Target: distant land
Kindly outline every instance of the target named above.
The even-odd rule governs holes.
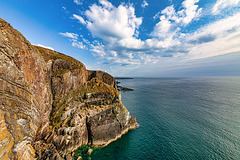
[[[124,87],[118,84],[122,83],[118,81],[116,81],[118,91],[124,91],[122,92],[129,91],[134,91],[134,89],[126,87]],[[133,79],[135,78],[127,77],[113,77],[116,79],[114,80],[119,79]]]
[[[113,77],[116,79],[133,79],[135,78],[129,77]]]

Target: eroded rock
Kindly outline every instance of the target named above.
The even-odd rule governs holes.
[[[115,140],[130,129],[134,128],[137,124],[135,119],[131,117],[129,113],[121,102],[121,96],[117,89],[116,82],[112,76],[104,72],[98,71],[88,71],[82,63],[73,58],[54,51],[32,45],[25,39],[23,35],[14,29],[4,20],[0,19],[0,120],[0,159],[19,159],[23,160],[30,159],[70,159],[71,155],[75,149],[82,145],[91,144],[95,146],[104,146]]]

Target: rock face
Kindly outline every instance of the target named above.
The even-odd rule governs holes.
[[[131,117],[129,113],[122,103],[120,94],[117,90],[115,79],[110,75],[104,72],[98,71],[88,71],[82,63],[73,58],[54,51],[32,45],[25,39],[23,35],[14,29],[4,20],[0,19],[0,131],[0,159],[20,159],[24,160],[31,159],[69,159],[71,153],[81,145],[90,144],[97,146],[104,146],[116,139],[129,130],[136,127],[137,123],[135,119]]]

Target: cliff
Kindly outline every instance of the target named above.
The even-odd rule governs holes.
[[[110,75],[104,72],[98,71],[87,71],[84,64],[73,58],[57,52],[43,48],[31,45],[20,32],[14,29],[4,20],[0,19],[0,120],[0,159],[20,159],[24,160],[31,159],[71,159],[70,154],[81,145],[90,144],[94,146],[104,146],[108,144],[119,137],[130,129],[135,128],[137,124],[135,118],[131,117],[129,113],[122,103],[120,94],[117,90],[115,79]]]

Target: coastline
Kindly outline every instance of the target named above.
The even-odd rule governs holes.
[[[135,123],[127,128],[121,132],[122,133],[118,135],[113,139],[111,139],[107,141],[95,141],[93,145],[91,145],[95,148],[100,147],[105,147],[110,144],[110,143],[115,141],[122,137],[122,135],[126,134],[128,131],[138,128],[136,127],[140,125],[136,122],[137,123]]]
[[[95,149],[99,148],[103,148],[107,146],[111,143],[118,140],[119,139],[125,134],[126,134],[131,130],[135,129],[140,125],[136,122],[121,132],[121,134],[120,134],[115,137],[116,138],[110,139],[107,141],[95,141],[94,144],[91,145],[89,144],[78,147],[73,153],[75,154],[72,155],[73,159],[80,159],[87,158],[91,156],[92,152],[94,152]],[[76,153],[77,155],[77,156],[75,155]],[[87,146],[87,150],[86,148]]]

